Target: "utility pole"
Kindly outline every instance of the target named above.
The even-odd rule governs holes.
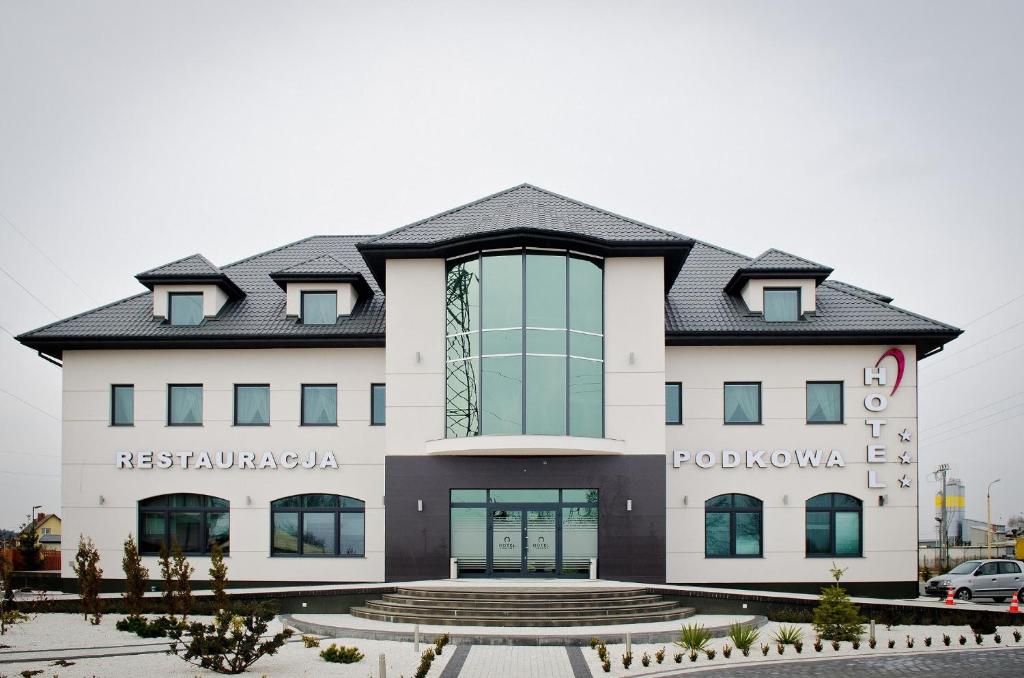
[[[932,479],[939,478],[941,483],[941,501],[939,525],[939,557],[944,572],[948,567],[948,537],[947,514],[947,475],[950,468],[948,464],[941,464],[932,474]]]
[[[991,517],[991,489],[993,484],[1000,482],[1001,479],[997,479],[988,484],[987,495],[987,556],[990,560],[992,557],[992,539],[993,527]]]

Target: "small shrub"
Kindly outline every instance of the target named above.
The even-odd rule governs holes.
[[[773,637],[776,643],[787,644],[793,644],[802,640],[804,634],[798,626],[784,624],[779,626]]]
[[[0,599],[0,636],[5,635],[9,627],[28,620],[28,616],[18,610],[14,601],[13,578],[13,564],[0,553],[0,588],[2,592]],[[0,648],[6,648],[6,645],[0,645]]]
[[[444,647],[450,643],[450,634],[445,633],[435,639],[435,656],[441,656]]]
[[[665,647],[661,647],[655,654],[655,659],[658,664],[663,663],[665,656]]]
[[[823,648],[823,644],[820,637],[816,637],[815,641],[813,645],[814,648],[816,652],[821,652]]]
[[[683,658],[683,653],[675,653],[673,656],[673,660],[677,663],[681,663]]]
[[[644,652],[641,658],[641,663],[644,667],[648,667],[650,664],[651,659],[648,653]]]
[[[783,655],[785,651],[785,645],[782,643],[776,643],[776,650],[779,655]]]
[[[859,639],[857,640],[852,641],[851,645],[853,650],[859,650],[860,646],[860,642]]]
[[[360,662],[365,656],[355,647],[351,647],[339,646],[333,643],[319,654],[324,661],[332,663],[350,664]]]
[[[228,582],[227,574],[228,572],[227,567],[224,561],[222,549],[219,542],[214,541],[211,552],[211,564],[208,572],[211,588],[214,594],[214,598],[215,604],[218,609],[227,609],[229,600],[226,590]]]
[[[872,637],[869,640],[868,644],[870,649],[875,649],[877,642],[876,638]]]
[[[702,625],[694,623],[682,626],[680,634],[680,640],[676,644],[684,649],[699,652],[704,651],[712,637],[711,632]]]
[[[974,636],[976,643],[976,644],[981,645],[983,642],[983,637],[981,633],[975,633]]]
[[[191,582],[191,577],[195,570],[193,566],[189,563],[176,539],[173,544],[172,556],[173,564],[172,574],[175,579],[175,594],[177,598],[177,607],[183,618],[187,618],[192,611],[193,602]]]
[[[707,648],[709,649],[704,650],[704,655],[705,654],[708,660],[712,660],[715,658],[716,654],[716,650],[712,648]]]
[[[171,561],[170,556],[165,544],[161,543],[159,551],[158,559],[163,587],[163,591],[162,596],[164,601],[166,614],[173,618],[177,613],[177,598],[175,595],[176,583],[173,565]]]
[[[628,669],[632,663],[633,656],[631,651],[627,651],[622,657],[621,660],[624,668]]]
[[[747,624],[737,623],[733,623],[729,628],[729,636],[736,648],[742,651],[746,650],[745,657],[750,649],[758,639],[759,635],[759,631],[755,628]]]
[[[913,637],[907,634],[906,639],[906,644],[908,649],[912,649],[914,646],[915,642]]]
[[[100,556],[91,539],[87,539],[80,535],[78,550],[75,556],[72,568],[77,577],[82,604],[83,614],[87,620],[92,615],[90,620],[93,625],[98,625],[101,620],[101,600],[99,596],[100,582],[102,578],[103,571],[98,565]]]
[[[302,635],[301,638],[305,648],[311,648],[320,647],[320,640],[314,636],[310,635]]]
[[[427,648],[421,656],[421,660],[415,674],[414,673],[415,678],[426,678],[433,660],[435,656],[433,648]]]
[[[603,660],[601,665],[604,672],[606,673],[610,673],[611,669],[611,665],[610,660],[606,658],[606,659]]]
[[[698,657],[698,653],[695,651],[691,650],[689,653],[688,657],[691,662],[696,662]]]
[[[212,623],[207,625],[196,622],[177,625],[167,632],[172,639],[169,653],[178,656],[187,662],[221,673],[237,674],[242,672],[265,655],[274,655],[292,635],[292,629],[286,629],[267,640],[262,639],[274,614],[267,606],[247,606],[232,610],[220,611],[215,615]],[[182,640],[187,635],[188,641]]]
[[[958,643],[962,646],[966,644],[967,640],[965,636],[961,635],[960,635],[958,639]]]
[[[742,647],[741,652],[744,657],[749,657],[750,649],[751,648],[743,648]]]
[[[1014,641],[1016,642],[1020,642],[1022,635],[1020,631],[1018,630],[1014,630],[1013,633]]]
[[[169,631],[177,625],[177,621],[166,617],[159,617],[151,621],[141,616],[134,617],[130,616],[116,622],[115,626],[117,630],[125,632],[131,632],[142,638],[158,638],[167,637]]]
[[[993,639],[996,644],[1000,644],[1002,639],[1001,635],[998,633],[994,634],[994,635]]]
[[[981,613],[970,621],[970,626],[973,633],[987,635],[995,633],[997,629],[994,621],[992,617]]]
[[[831,643],[832,648],[837,652],[840,648],[840,642],[837,640],[832,640]]]
[[[598,644],[596,648],[597,653],[600,660],[603,661],[608,658],[607,649],[603,642]]]
[[[722,648],[722,653],[723,657],[727,659],[731,657],[732,648],[728,644],[724,644]]]
[[[802,653],[803,645],[802,641],[798,641],[792,644],[795,650],[798,654]]]
[[[134,539],[130,533],[124,544],[124,555],[122,561],[122,565],[125,576],[125,583],[124,598],[129,618],[140,616],[142,612],[144,595],[147,581],[149,577],[149,570],[142,565],[141,557]]]
[[[925,637],[924,639],[924,643],[926,647],[931,647],[932,645],[932,638],[930,637]]]
[[[895,646],[895,640],[893,639],[889,639],[887,644],[889,649],[893,649]]]
[[[945,634],[943,634],[942,639],[943,644],[948,647],[951,643],[951,639],[949,635]]]
[[[589,645],[591,649],[595,649],[597,645],[599,645],[601,641],[595,636],[590,638]]]
[[[817,634],[825,639],[841,641],[850,641],[863,635],[863,627],[859,609],[851,600],[846,591],[839,586],[839,581],[846,570],[833,565],[830,571],[836,584],[822,588],[819,604],[814,610],[814,618],[813,625]]]
[[[763,656],[767,656],[770,649],[770,646],[767,644],[763,644],[763,642],[760,646],[761,650]]]

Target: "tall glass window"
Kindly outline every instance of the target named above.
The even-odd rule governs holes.
[[[203,293],[169,293],[168,298],[169,315],[168,320],[171,325],[191,326],[198,325],[204,320],[203,307]]]
[[[862,555],[862,501],[847,494],[832,493],[818,495],[807,500],[806,505],[806,555],[810,557],[815,556],[836,556],[857,557]]]
[[[682,424],[682,385],[678,382],[670,382],[665,384],[666,424],[673,425],[677,425]]]
[[[843,423],[843,382],[806,382],[806,415],[807,423],[812,424]]]
[[[252,426],[269,425],[270,421],[269,414],[269,384],[235,384],[235,402],[234,425],[239,426]]]
[[[202,425],[203,409],[203,393],[201,384],[170,384],[168,388],[168,426],[197,426]]]
[[[705,502],[705,557],[760,557],[762,553],[762,501],[744,494],[726,494],[713,497]]]
[[[229,502],[220,498],[197,494],[172,494],[153,497],[138,501],[138,528],[140,553],[144,555],[156,555],[162,546],[170,552],[177,544],[185,554],[209,554],[214,543],[218,543],[226,554],[229,549]]]
[[[272,556],[303,556],[356,557],[365,555],[365,505],[363,501],[349,497],[330,494],[291,495],[271,502]]]
[[[133,426],[134,422],[134,387],[130,384],[116,384],[111,386],[111,426]]]
[[[384,384],[371,384],[371,425],[378,426],[386,425],[386,390]]]
[[[301,292],[301,318],[303,324],[312,325],[334,325],[337,321],[337,292],[331,291],[327,292]]]
[[[446,436],[542,434],[599,437],[603,435],[603,274],[601,261],[563,252],[515,250],[478,254],[448,264],[446,299]]]
[[[757,382],[733,382],[724,384],[724,423],[729,424],[761,424],[761,384]]]
[[[800,289],[766,288],[763,292],[763,315],[765,320],[770,322],[797,321],[800,316]]]
[[[301,388],[301,426],[332,426],[337,424],[337,384],[303,384]]]

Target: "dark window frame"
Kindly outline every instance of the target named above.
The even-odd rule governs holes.
[[[275,558],[366,558],[366,518],[365,501],[352,496],[329,493],[318,493],[314,492],[280,497],[270,501],[270,515],[269,528],[270,532],[269,547],[269,556]],[[361,554],[341,554],[341,520],[339,515],[335,515],[334,522],[334,537],[335,553],[313,554],[303,554],[304,513],[325,513],[330,514],[353,513],[363,513],[363,541]],[[275,553],[274,546],[274,516],[279,513],[297,513],[297,553]],[[320,494],[336,496],[340,499],[351,499],[362,503],[362,507],[309,507],[301,506],[295,507],[275,507],[275,503],[296,497],[303,498],[307,496]]]
[[[300,320],[301,324],[309,324],[313,326],[328,326],[337,324],[338,314],[338,294],[337,290],[304,290],[300,292]],[[307,323],[305,310],[306,299],[307,295],[333,295],[335,302],[335,311],[334,322],[328,323]]]
[[[763,389],[762,382],[758,381],[728,381],[723,383],[723,421],[724,425],[763,425]],[[743,386],[756,385],[758,389],[758,402],[757,421],[741,422],[740,421],[732,422],[728,420],[728,412],[726,408],[726,391],[728,386]]]
[[[205,294],[202,292],[172,292],[167,292],[167,323],[172,326],[189,327],[195,327],[203,324],[206,319],[203,307],[205,304]],[[202,315],[198,323],[176,324],[173,319],[173,297],[178,297],[180,296],[199,296],[201,300],[201,311]]]
[[[845,382],[841,380],[808,380],[805,385],[805,422],[809,425],[833,425],[845,423]],[[816,385],[838,385],[839,389],[839,419],[836,421],[812,421],[809,419],[808,400],[809,386],[813,384]]]
[[[803,319],[804,315],[802,311],[802,288],[789,286],[783,287],[766,286],[762,288],[762,316],[766,322],[797,322]],[[769,320],[765,315],[765,294],[770,291],[792,291],[796,292],[796,318],[792,320]]]
[[[805,502],[805,558],[863,558],[864,546],[863,540],[864,520],[864,502],[860,498],[841,492],[825,492],[808,498]],[[858,551],[854,554],[840,554],[836,552],[836,517],[837,513],[858,513]],[[829,553],[810,553],[807,537],[807,516],[811,513],[829,513]],[[836,507],[836,500],[838,496],[848,497],[857,501],[858,507],[854,509],[847,507]],[[812,507],[807,504],[812,500],[827,495],[831,504],[827,507]]]
[[[338,409],[339,405],[337,392],[338,388],[338,383],[304,383],[300,385],[300,426],[307,427],[329,427],[338,425]],[[305,418],[305,400],[304,395],[306,387],[333,387],[335,390],[335,417],[333,423],[306,423]]]
[[[705,501],[705,551],[704,558],[709,559],[737,559],[764,558],[764,502],[758,498],[744,493],[725,493],[710,498]],[[760,515],[758,540],[759,550],[757,554],[736,554],[736,513],[756,513]],[[729,514],[729,555],[707,554],[707,517],[709,513]],[[708,502],[723,496],[743,496],[755,500],[758,504],[757,508],[732,506],[726,507],[708,507]]]
[[[116,427],[134,427],[134,384],[119,383],[117,384],[111,384],[110,391],[110,413],[109,426]],[[115,391],[120,388],[131,388],[133,405],[132,421],[129,423],[116,423],[115,401]]]
[[[370,426],[386,426],[386,403],[385,407],[384,417],[382,421],[377,421],[374,416],[374,400],[375,390],[378,388],[385,390],[385,401],[386,399],[386,383],[370,383]]]
[[[202,383],[170,383],[167,385],[166,398],[166,425],[178,427],[202,427],[204,422],[205,396]],[[200,412],[201,416],[199,423],[172,423],[171,414],[172,400],[171,396],[172,390],[177,387],[198,387],[201,391],[201,396],[203,400],[203,407]]]
[[[270,426],[270,383],[235,383],[233,387],[233,426],[243,426],[247,427],[252,426],[258,427],[263,426]],[[268,420],[264,423],[240,423],[238,420],[238,395],[240,387],[261,387],[267,389],[268,403]]]
[[[666,394],[669,387],[677,387],[679,392],[678,405],[678,419],[675,421],[670,421],[666,418],[666,425],[683,425],[683,393],[682,382],[678,381],[673,381],[671,382],[665,382]],[[667,400],[666,402],[666,412],[667,410]]]
[[[143,548],[143,514],[162,514],[164,522],[164,544],[169,553],[172,549],[172,540],[170,532],[170,513],[201,513],[199,542],[204,545],[201,551],[183,551],[184,555],[205,556],[211,553],[209,537],[208,514],[228,514],[228,536],[227,547],[222,547],[223,554],[228,557],[230,550],[231,532],[230,501],[213,495],[206,495],[198,493],[168,493],[143,498],[137,501],[137,531],[140,555],[147,556],[159,555],[159,550],[154,551]],[[216,507],[208,504],[200,507],[178,506],[170,506],[170,497],[182,494],[195,494],[210,499],[216,499],[227,503],[227,507]],[[165,505],[161,507],[143,507],[143,501],[165,498]]]

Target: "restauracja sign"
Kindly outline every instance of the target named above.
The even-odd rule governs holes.
[[[158,451],[120,451],[116,453],[116,469],[166,469],[175,467],[183,469],[219,468],[260,469],[329,468],[338,469],[338,464],[333,451],[318,452],[313,450],[301,457],[298,452],[286,451],[279,454],[269,451],[259,454],[247,451],[218,451],[214,453],[207,451]]]

